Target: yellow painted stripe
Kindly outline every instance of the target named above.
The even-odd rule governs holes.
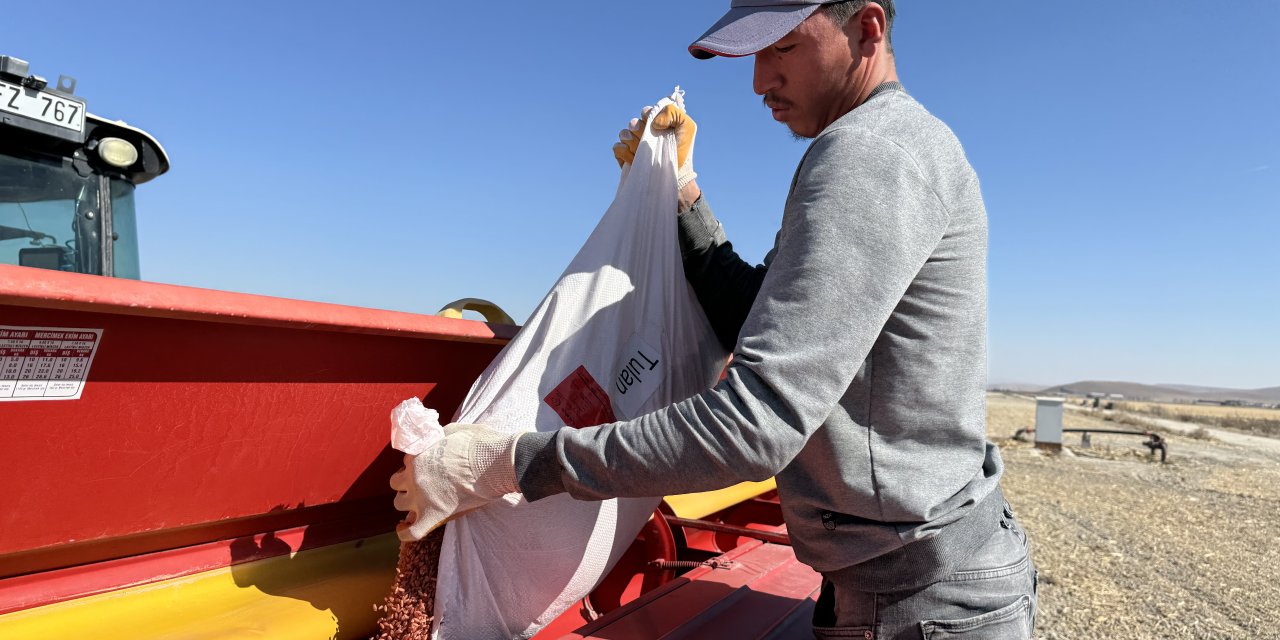
[[[376,630],[377,615],[372,606],[382,602],[393,580],[400,542],[393,533],[379,537],[324,547],[26,610],[0,615],[0,637],[28,640],[64,640],[74,638],[102,640],[146,640],[153,639],[214,640],[249,638],[292,640],[366,638]]]
[[[382,602],[393,580],[400,542],[394,534],[314,549],[1,615],[0,639],[61,640],[90,637],[96,640],[225,640],[245,638],[267,638],[280,640],[345,639],[366,638],[375,632],[378,615],[373,606]],[[744,483],[718,491],[668,496],[667,502],[678,517],[701,518],[776,488],[772,480]]]
[[[701,518],[736,504],[763,494],[776,488],[776,481],[771,478],[761,482],[746,482],[723,489],[715,491],[667,496],[665,500],[677,517],[694,519]]]

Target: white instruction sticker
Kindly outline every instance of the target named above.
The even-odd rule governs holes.
[[[621,414],[620,419],[630,419],[636,417],[641,406],[660,386],[665,375],[667,366],[659,351],[647,343],[637,334],[633,333],[615,367],[614,377],[609,392]]]
[[[59,327],[24,327],[0,325],[0,401],[57,400],[72,400],[80,397],[102,334],[102,329],[65,328]]]

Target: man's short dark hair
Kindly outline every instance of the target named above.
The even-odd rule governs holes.
[[[835,24],[842,27],[860,11],[868,5],[873,3],[879,5],[884,11],[886,17],[885,34],[886,50],[892,55],[891,31],[895,15],[894,0],[843,0],[843,1],[823,5],[822,10]]]

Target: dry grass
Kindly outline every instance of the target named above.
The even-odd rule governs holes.
[[[1161,410],[1180,413],[1193,416],[1208,418],[1231,417],[1257,418],[1275,420],[1280,420],[1280,409],[1253,407],[1243,407],[1212,405],[1205,405],[1125,401],[1120,403],[1118,408],[1135,411],[1144,412],[1155,410]]]
[[[1280,436],[1280,410],[1264,408],[1142,402],[1122,402],[1115,405],[1117,410],[1161,418],[1202,424],[1210,426],[1264,435]]]
[[[1069,437],[1061,455],[1044,455],[1030,443],[1009,440],[1016,428],[1034,425],[1035,402],[1028,398],[991,393],[988,397],[988,434],[1001,448],[1006,466],[1002,488],[1029,533],[1040,578],[1037,639],[1102,638],[1117,640],[1156,638],[1274,638],[1280,625],[1280,570],[1275,561],[1280,554],[1280,455],[1272,448],[1259,449],[1171,434],[1169,463],[1153,462],[1138,437],[1094,435],[1092,448],[1082,449]],[[1066,411],[1063,422],[1073,427],[1115,427],[1092,412]]]

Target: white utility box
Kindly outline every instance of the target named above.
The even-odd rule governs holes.
[[[1059,397],[1036,397],[1035,444],[1038,448],[1060,451],[1062,444],[1064,399]]]

